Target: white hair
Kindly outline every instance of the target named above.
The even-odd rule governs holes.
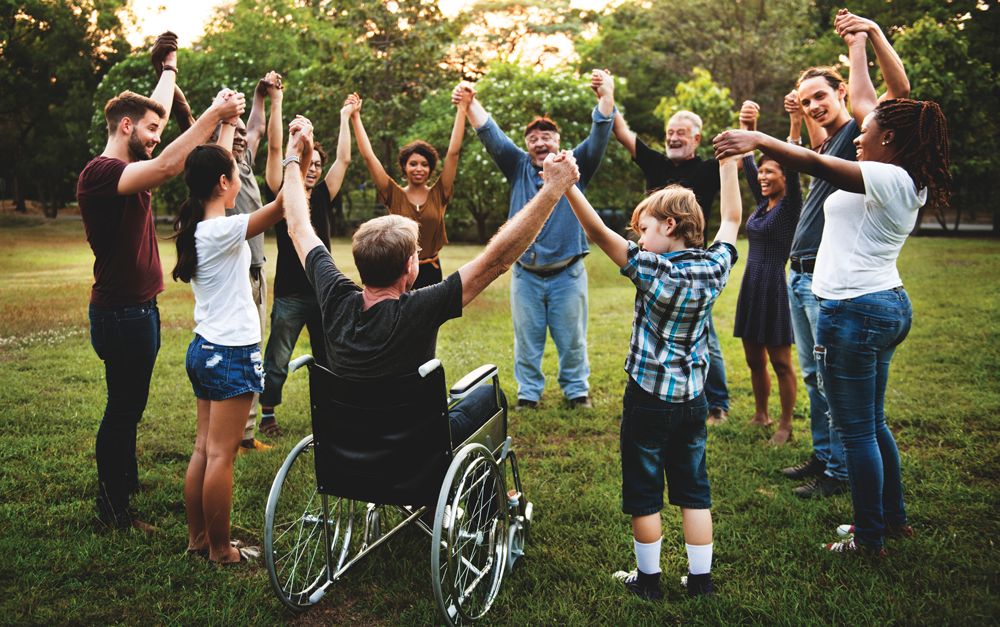
[[[698,135],[701,133],[703,125],[702,119],[696,114],[690,111],[682,110],[674,114],[668,121],[668,125],[676,120],[686,122],[690,127],[693,135]]]

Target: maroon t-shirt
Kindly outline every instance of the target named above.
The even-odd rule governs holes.
[[[88,163],[79,177],[77,197],[88,241],[95,255],[94,278],[90,303],[102,307],[120,307],[146,302],[164,290],[162,266],[160,261],[153,219],[150,209],[151,191],[147,190],[127,196],[117,194],[118,184],[127,162],[107,157],[97,157]]]

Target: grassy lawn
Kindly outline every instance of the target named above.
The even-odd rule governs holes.
[[[727,364],[732,407],[728,424],[709,430],[708,470],[713,487],[715,534],[714,576],[719,602],[689,602],[678,582],[687,565],[678,510],[664,509],[663,602],[653,606],[624,596],[609,573],[634,568],[629,518],[621,514],[618,427],[635,290],[599,250],[586,259],[590,282],[589,340],[594,410],[572,412],[558,390],[556,354],[550,340],[543,366],[549,382],[539,410],[511,416],[526,492],[536,506],[527,566],[509,577],[485,625],[979,625],[1000,623],[1000,490],[1000,240],[921,238],[908,241],[898,263],[916,312],[913,330],[896,354],[885,405],[890,426],[900,446],[906,500],[916,539],[888,541],[889,558],[875,564],[820,552],[819,544],[836,540],[836,525],[852,522],[849,496],[802,503],[777,471],[809,457],[808,398],[800,382],[793,443],[781,449],[766,445],[767,432],[742,426],[754,412],[749,372],[730,330],[744,265],[741,260],[714,311]],[[161,528],[157,536],[95,534],[91,527],[97,488],[93,444],[105,401],[103,366],[90,347],[87,311],[93,259],[80,222],[2,218],[0,231],[0,625],[438,625],[429,576],[429,540],[410,529],[352,571],[308,614],[295,618],[273,597],[263,565],[224,571],[187,556],[182,482],[195,437],[195,400],[184,370],[184,354],[191,338],[193,301],[189,285],[169,282],[159,298],[163,340],[138,441],[141,480],[155,488],[134,501],[143,518]],[[452,381],[484,361],[498,364],[509,397],[516,396],[508,299],[509,276],[504,276],[440,333],[438,352]],[[271,451],[237,458],[233,508],[234,536],[252,544],[262,543],[266,492],[287,451],[310,430],[306,376],[291,375],[278,418],[286,434]],[[451,244],[442,253],[446,273],[455,270],[481,249]],[[355,279],[347,240],[335,242],[334,259]],[[167,275],[175,258],[171,242],[160,244]],[[269,238],[266,251],[272,273],[277,249]],[[771,416],[779,416],[776,383],[771,398]],[[294,354],[310,351],[305,332]]]

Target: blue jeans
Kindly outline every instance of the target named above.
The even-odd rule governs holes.
[[[487,382],[476,389],[449,409],[449,417],[452,445],[456,449],[480,428],[497,412],[497,402],[493,385]],[[500,408],[507,409],[506,397],[501,389],[500,394]]]
[[[157,355],[161,344],[159,312],[155,297],[149,301],[131,306],[108,308],[89,305],[92,345],[99,358],[104,362],[107,391],[107,403],[96,439],[96,456],[99,486],[97,502],[99,519],[107,523],[128,518],[129,494],[139,488],[136,453],[137,424],[141,419],[148,399],[150,382]]]
[[[720,408],[728,412],[729,408],[729,399],[725,364],[723,358],[711,311],[708,316],[708,339],[709,365],[704,386],[704,392],[710,409]]]
[[[259,398],[260,405],[266,407],[274,407],[282,403],[282,389],[288,375],[288,364],[299,336],[304,325],[308,329],[312,353],[317,364],[327,366],[325,342],[321,311],[314,295],[295,295],[274,298],[271,315],[271,329],[266,346],[264,360],[264,389]]]
[[[582,259],[555,276],[544,278],[537,276],[515,263],[512,274],[510,300],[515,340],[514,346],[515,378],[518,384],[518,399],[538,402],[544,390],[545,380],[541,367],[546,340],[546,329],[551,334],[557,350],[559,362],[558,382],[565,396],[570,399],[588,396],[590,370],[587,352],[588,280],[584,264]]]
[[[704,394],[684,403],[666,402],[647,392],[630,377],[623,398],[623,417],[620,430],[620,450],[622,461],[622,513],[634,516],[643,516],[660,512],[663,507],[664,478],[668,491],[670,505],[693,509],[707,509],[711,507],[711,491],[706,466],[706,448],[708,407]]]
[[[898,288],[843,300],[821,300],[815,350],[819,374],[828,400],[833,423],[844,444],[854,510],[855,541],[869,548],[881,548],[885,524],[906,525],[907,519],[902,490],[900,463],[896,443],[885,422],[884,403],[891,359],[896,348],[907,336],[912,324],[912,307],[904,289]]]
[[[826,473],[840,480],[848,480],[847,468],[844,459],[844,449],[839,436],[831,426],[827,400],[817,378],[817,367],[814,355],[814,350],[820,303],[812,291],[812,273],[798,273],[792,270],[789,275],[788,286],[788,294],[792,324],[800,369],[810,402],[810,419],[814,453],[818,459],[826,463]]]

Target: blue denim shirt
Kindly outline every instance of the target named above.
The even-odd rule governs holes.
[[[507,179],[511,187],[509,219],[514,217],[537,193],[544,183],[540,175],[541,168],[534,166],[527,152],[516,146],[499,128],[491,115],[487,122],[475,130],[487,152]],[[589,252],[586,235],[564,195],[556,205],[551,216],[534,242],[519,260],[528,265],[545,265]],[[616,107],[610,116],[604,116],[595,106],[591,134],[572,150],[580,171],[580,178],[577,185],[583,192],[600,165],[612,132],[612,123],[617,111]]]

